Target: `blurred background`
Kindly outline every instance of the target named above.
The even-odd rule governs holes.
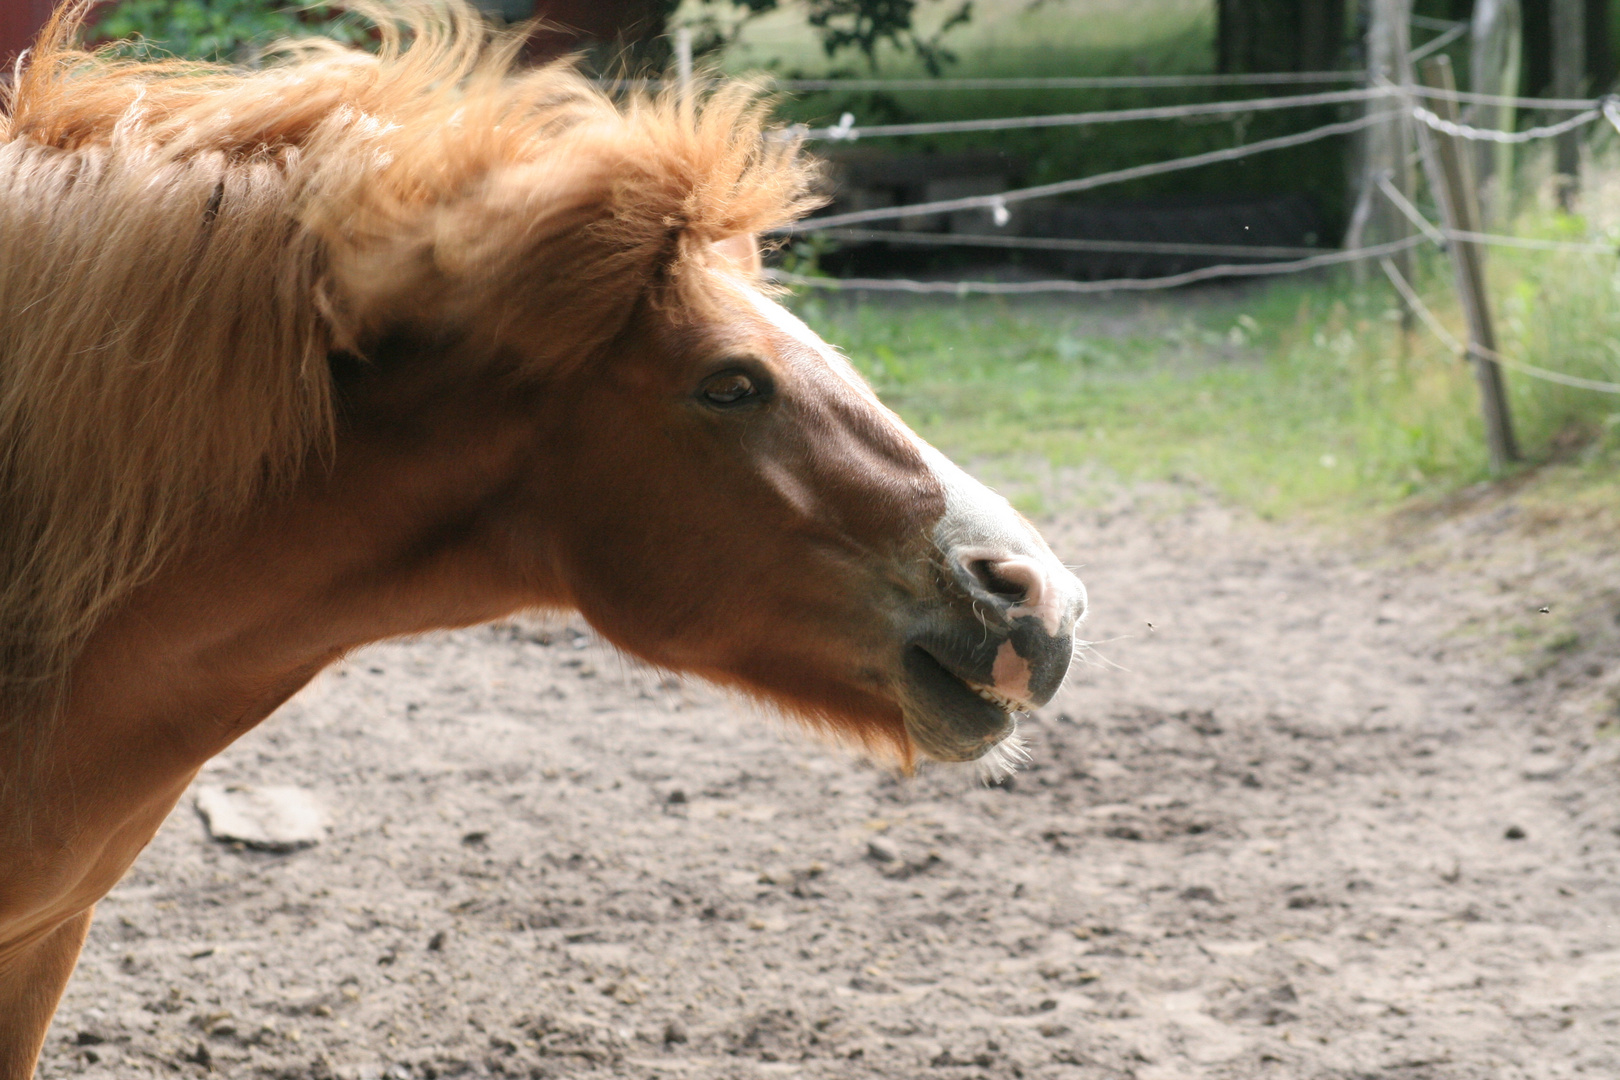
[[[1601,118],[1545,139],[1538,130],[1593,108],[1614,81],[1619,20],[1608,0],[918,0],[479,0],[494,21],[543,20],[528,39],[532,61],[574,53],[610,86],[687,70],[764,74],[774,81],[783,124],[797,125],[827,165],[827,219],[890,214],[773,238],[775,272],[796,289],[797,310],[850,354],[901,412],[949,451],[984,460],[1035,509],[1053,495],[1019,488],[1015,474],[1084,464],[1124,479],[1188,476],[1265,515],[1332,515],[1450,493],[1487,479],[1552,466],[1561,483],[1608,485],[1619,442],[1620,397],[1599,387],[1620,378],[1620,328],[1613,249],[1620,218],[1615,126]],[[1423,84],[1422,66],[1439,56],[1450,61],[1464,124],[1532,136],[1517,144],[1463,139],[1478,227],[1501,239],[1476,250],[1495,356],[1570,377],[1550,382],[1515,366],[1497,374],[1515,453],[1494,452],[1473,365],[1458,356],[1472,338],[1454,251],[1424,240],[1454,227],[1438,194],[1436,146],[1447,138],[1370,90]],[[155,52],[250,63],[260,46],[286,34],[327,33],[364,45],[369,28],[335,8],[258,0],[123,0],[94,8],[92,35]],[[15,56],[49,11],[49,0],[17,0],[0,10],[0,54]],[[1393,183],[1431,233],[1382,193],[1380,176]],[[967,209],[906,213],[904,207],[978,199]],[[1397,244],[1390,270],[1358,251]],[[1507,107],[1467,99],[1467,90],[1497,95]],[[1253,154],[1256,143],[1304,141]],[[1177,162],[1244,152],[1188,168]]]

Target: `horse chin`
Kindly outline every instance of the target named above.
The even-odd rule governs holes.
[[[926,650],[915,646],[907,649],[902,662],[901,705],[905,727],[910,738],[927,757],[942,762],[964,762],[982,759],[1016,732],[1015,711],[1020,705],[992,691],[968,682],[950,672]]]

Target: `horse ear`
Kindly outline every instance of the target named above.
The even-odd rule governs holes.
[[[727,263],[751,277],[760,275],[764,269],[757,234],[743,232],[711,244],[713,250]]]

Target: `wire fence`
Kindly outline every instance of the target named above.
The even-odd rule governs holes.
[[[1368,78],[1364,69],[1328,71],[1207,74],[1022,77],[908,78],[841,78],[815,79],[773,78],[770,85],[789,93],[857,92],[883,92],[906,93],[927,92],[1065,90],[1074,91],[1130,89],[1143,90],[1361,83]],[[659,78],[597,79],[596,84],[612,91],[635,90],[657,90],[676,85],[677,81]]]
[[[1410,52],[1408,60],[1413,63],[1448,47],[1469,31],[1469,24],[1465,22],[1458,22],[1441,33],[1435,38]]]
[[[1460,359],[1467,356],[1479,357],[1535,378],[1581,389],[1620,395],[1620,383],[1579,377],[1533,365],[1507,357],[1495,350],[1464,343],[1449,331],[1400,272],[1392,260],[1386,256],[1379,259],[1381,268],[1403,300],[1447,350]]]
[[[1364,82],[1367,75],[1365,70],[1142,76],[1038,77],[906,79],[777,79],[774,84],[783,90],[795,92],[862,91],[910,92],[1145,89],[1207,88]]]
[[[990,210],[1001,225],[1005,223],[1006,206],[1013,203],[1087,191],[1100,187],[1243,158],[1270,151],[1292,147],[1362,130],[1393,119],[1397,114],[1393,112],[1379,112],[1341,122],[1324,125],[1304,132],[1262,140],[1246,145],[1102,173],[1087,177],[1012,190],[995,194],[932,201],[896,207],[883,207],[805,219],[778,230],[778,234],[788,235],[868,222],[979,209]]]
[[[806,275],[776,270],[766,272],[775,282],[817,290],[957,295],[1092,294],[1168,289],[1216,279],[1283,275],[1350,263],[1377,261],[1406,306],[1453,354],[1485,359],[1528,376],[1586,390],[1620,394],[1620,383],[1568,375],[1500,355],[1496,350],[1461,342],[1444,327],[1401,273],[1392,257],[1429,243],[1444,250],[1454,242],[1599,256],[1620,256],[1620,244],[1505,235],[1451,227],[1431,221],[1383,174],[1375,185],[1418,233],[1377,245],[1334,250],[1280,245],[1210,244],[865,228],[868,224],[986,210],[997,229],[1010,223],[1010,205],[1077,193],[1290,148],[1370,129],[1406,116],[1442,135],[1477,142],[1520,144],[1559,137],[1603,118],[1620,131],[1620,95],[1594,99],[1520,98],[1374,81],[1374,85],[1351,89],[1223,101],[1015,117],[859,126],[849,112],[831,127],[791,129],[791,137],[825,141],[1003,131],[1218,116],[1245,117],[1254,113],[1304,107],[1365,106],[1363,115],[1245,144],[1076,178],[993,193],[847,211],[806,219],[777,230],[777,236],[821,235],[839,241],[914,246],[957,246],[1045,252],[1098,252],[1262,261],[1225,262],[1160,276],[1094,280],[946,281]],[[779,80],[782,88],[803,92],[843,90],[967,90],[1161,88],[1321,84],[1366,79],[1366,72],[1335,71],[1231,76],[1118,76],[1014,79],[866,80]],[[1574,112],[1561,121],[1510,132],[1445,119],[1420,101]],[[1468,23],[1413,19],[1413,25],[1436,31],[1437,36],[1407,54],[1413,61],[1446,48],[1467,33]]]
[[[1494,106],[1508,106],[1518,109],[1552,111],[1584,111],[1598,106],[1602,100],[1584,99],[1533,98],[1498,95],[1455,90],[1448,90],[1421,85],[1413,85],[1401,88],[1403,92],[1429,100],[1444,100],[1462,104],[1472,104]]]
[[[1154,278],[1121,278],[1091,281],[1079,281],[1064,279],[1022,282],[950,281],[921,281],[880,278],[834,278],[774,272],[771,277],[780,283],[844,291],[892,291],[912,293],[975,294],[1005,295],[1039,293],[1072,293],[1079,294],[1167,289],[1219,278],[1280,275],[1388,255],[1413,248],[1425,242],[1423,237],[1414,236],[1353,251],[1337,250],[1283,262],[1252,264],[1221,264]]]
[[[1439,248],[1444,249],[1449,241],[1460,240],[1489,245],[1534,250],[1606,255],[1620,255],[1620,244],[1561,240],[1546,238],[1521,237],[1450,228],[1435,224],[1423,215],[1414,204],[1399,191],[1386,174],[1378,176],[1376,183],[1380,190],[1409,222],[1415,226]]]
[[[1078,126],[1149,120],[1184,119],[1203,116],[1238,115],[1283,109],[1354,103],[1389,97],[1399,93],[1397,88],[1374,87],[1362,89],[1230,101],[1092,111],[1077,113],[966,120],[855,126],[852,113],[843,114],[849,120],[833,126],[803,130],[802,137],[808,140],[853,141],[860,138],[931,135]]]
[[[1321,248],[1294,246],[1182,243],[1127,240],[1041,237],[969,233],[930,233],[893,230],[851,229],[827,229],[821,234],[831,239],[858,243],[881,242],[911,246],[962,246],[1041,251],[1286,259],[1308,257],[1322,254]]]
[[[1605,116],[1605,107],[1610,103],[1601,101],[1598,107],[1588,109],[1556,124],[1509,132],[1495,129],[1484,129],[1447,120],[1428,109],[1417,105],[1411,106],[1411,113],[1418,120],[1434,130],[1450,135],[1475,141],[1486,141],[1503,144],[1521,144],[1543,139],[1553,138],[1578,128]]]

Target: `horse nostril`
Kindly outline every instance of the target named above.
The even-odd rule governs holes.
[[[968,563],[967,568],[972,577],[990,594],[1015,606],[1037,599],[1040,591],[1040,579],[1038,570],[1022,560],[1002,560],[978,559]]]

